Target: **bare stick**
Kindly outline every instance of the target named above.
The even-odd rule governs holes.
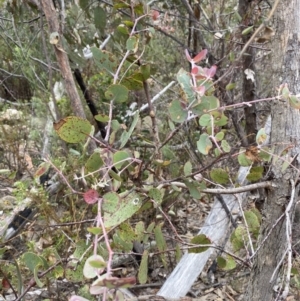
[[[210,189],[205,189],[201,190],[202,193],[219,194],[234,194],[249,191],[260,188],[270,188],[275,187],[273,183],[270,181],[267,181],[258,183],[235,188],[228,188],[224,189],[220,188]],[[171,183],[161,184],[162,185],[157,187],[159,188],[166,186],[173,185],[174,185],[178,187],[186,188],[186,184],[179,182],[169,182]]]

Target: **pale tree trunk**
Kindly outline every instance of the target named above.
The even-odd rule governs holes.
[[[284,252],[287,250],[288,240],[286,233],[286,218],[284,217],[278,222],[291,198],[291,180],[295,179],[297,174],[296,170],[290,167],[286,171],[282,172],[282,161],[278,159],[276,163],[273,158],[271,169],[271,174],[274,183],[277,187],[268,191],[263,212],[263,219],[259,242],[259,246],[265,238],[264,243],[255,256],[247,290],[244,301],[261,301],[282,300],[281,296],[281,292],[274,292],[275,284],[284,285],[286,268],[286,259],[282,260]],[[299,73],[300,61],[300,0],[291,0],[287,1],[281,1],[275,13],[272,27],[277,34],[273,38],[271,47],[272,51],[272,59],[270,63],[273,69],[272,74],[275,93],[280,84],[287,83],[291,93],[296,94],[300,93],[300,77]],[[272,122],[271,143],[275,148],[274,154],[280,155],[283,150],[292,145],[289,153],[292,157],[300,152],[300,115],[299,111],[291,108],[287,102],[283,101],[273,101],[271,105]],[[297,187],[292,209],[298,200],[298,190]],[[299,168],[300,157],[298,157],[293,164],[296,168]],[[273,281],[270,280],[274,272]],[[272,75],[265,74],[266,78]],[[290,216],[294,215],[291,211]]]
[[[71,107],[73,114],[77,116],[85,119],[86,117],[83,105],[76,87],[71,68],[69,63],[69,59],[67,54],[62,47],[60,38],[58,44],[53,47],[56,57],[64,82],[65,88],[70,100]],[[57,13],[53,5],[52,1],[46,0],[41,0],[42,9],[45,15],[48,25],[50,34],[56,33],[60,36],[61,34],[59,28],[59,21],[57,17]],[[93,152],[96,147],[95,141],[91,140],[88,147],[89,152]]]
[[[74,115],[80,117],[85,118],[85,114],[75,83],[71,69],[69,63],[69,59],[67,53],[63,49],[61,45],[61,39],[55,47],[54,45],[54,49],[56,57],[62,76],[64,80],[65,88],[70,99],[71,105]],[[59,35],[61,34],[59,31],[59,22],[56,14],[57,14],[52,2],[48,0],[41,0],[43,12],[44,12],[46,17],[49,28],[50,34],[55,32]]]

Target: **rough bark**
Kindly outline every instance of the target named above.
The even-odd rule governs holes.
[[[254,259],[253,268],[250,277],[248,289],[244,300],[247,301],[253,300],[260,301],[280,300],[280,292],[274,292],[274,286],[281,275],[281,285],[284,278],[283,269],[276,269],[280,262],[287,247],[286,227],[285,218],[276,223],[285,210],[285,208],[291,197],[291,185],[290,180],[295,179],[296,171],[291,167],[282,173],[281,167],[282,161],[273,159],[271,169],[271,173],[274,178],[273,181],[278,187],[268,191],[263,213],[263,219],[260,236],[259,245],[269,232],[270,234]],[[289,1],[281,1],[279,6],[275,14],[273,28],[276,32],[271,48],[273,51],[272,58],[274,93],[279,85],[286,82],[291,92],[296,94],[300,92],[299,72],[300,50],[300,0],[291,0]],[[292,146],[289,153],[292,156],[298,154],[300,149],[300,116],[299,111],[290,108],[288,103],[284,101],[276,101],[272,103],[272,119],[271,144],[275,146],[275,154],[280,155],[283,150],[288,146]],[[299,169],[299,158],[293,164]],[[298,192],[293,202],[297,203]],[[275,270],[275,277],[270,281]]]
[[[242,62],[243,81],[242,88],[242,101],[247,102],[251,101],[255,99],[255,83],[251,79],[247,79],[247,77],[244,71],[248,69],[255,71],[254,61],[254,57],[255,53],[254,48],[249,47],[243,57]],[[245,120],[246,121],[245,128],[248,144],[255,144],[256,128],[256,107],[254,103],[252,106],[247,106],[244,108]],[[253,13],[252,9],[252,2],[245,0],[239,0],[239,14],[242,18],[242,25],[241,30],[243,30],[254,23],[252,17]],[[247,35],[242,36],[243,43],[246,43],[251,35],[251,34]]]

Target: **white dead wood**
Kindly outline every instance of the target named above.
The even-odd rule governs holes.
[[[202,271],[211,255],[216,251],[214,248],[209,248],[206,252],[195,254],[197,253],[185,253],[179,263],[165,282],[161,289],[159,291],[157,295],[166,298],[177,298],[184,297],[188,292],[195,281]],[[230,219],[223,208],[219,200],[215,199],[212,208],[203,226],[198,234],[204,234],[210,238],[215,245],[222,245],[223,241],[231,227],[231,223]],[[235,196],[231,195],[222,195],[223,198],[229,210],[233,215],[237,214],[239,210],[239,206]],[[239,171],[238,183],[244,183],[249,169],[248,167],[241,167]],[[247,197],[247,192],[237,194],[242,201]]]

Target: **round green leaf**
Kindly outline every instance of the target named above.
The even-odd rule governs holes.
[[[260,227],[260,222],[256,214],[253,212],[249,210],[248,210],[244,212],[245,218],[247,222],[247,227],[248,225],[249,230],[252,234],[257,235]]]
[[[227,84],[225,89],[228,91],[231,90],[235,89],[236,85],[236,83],[231,83]]]
[[[249,174],[248,174],[246,178],[247,178],[248,181],[253,182],[259,181],[263,176],[264,169],[263,166],[254,166],[256,167],[252,167]]]
[[[212,147],[212,142],[211,142],[209,137],[208,134],[204,133],[202,133],[198,141],[197,142],[197,147],[199,151],[200,152],[205,155],[207,155],[211,149]]]
[[[103,69],[110,73],[114,73],[116,70],[119,62],[113,54],[103,50],[98,49],[100,48],[95,47],[91,47],[90,49],[93,54],[93,58],[95,63],[100,70],[104,70]]]
[[[219,108],[220,104],[219,99],[214,96],[206,96],[202,97],[203,100],[203,98],[206,99],[210,104],[210,110],[217,109]]]
[[[219,268],[224,269],[226,266],[226,259],[220,256],[218,257],[217,258],[217,264]]]
[[[241,152],[238,156],[238,161],[241,166],[246,166],[244,167],[250,166],[253,162],[248,158],[247,157],[244,151],[242,154]]]
[[[210,105],[209,100],[205,99],[207,98],[203,96],[201,100],[201,103],[195,103],[191,108],[192,113],[200,116],[207,112],[210,109]]]
[[[211,240],[204,234],[200,234],[192,238],[191,241],[192,244],[203,245],[209,245],[211,244]],[[200,253],[205,252],[208,248],[209,250],[209,246],[201,246],[197,247],[194,247],[189,249],[188,252],[191,253]]]
[[[132,90],[139,90],[143,88],[143,82],[141,80],[137,80],[137,79],[130,76],[131,77],[125,77],[122,81],[122,83],[127,89]]]
[[[214,124],[217,126],[223,126],[227,124],[228,120],[228,119],[223,113],[222,115],[214,119]]]
[[[105,95],[106,99],[110,100],[114,100],[117,103],[121,103],[127,101],[128,97],[128,90],[125,86],[117,84],[113,85],[111,85],[105,93]]]
[[[140,68],[141,74],[143,75],[143,79],[144,81],[148,79],[150,76],[150,70],[151,72],[150,65],[148,64],[146,65],[142,65]]]
[[[246,230],[244,226],[238,226],[234,231],[232,235],[231,236],[230,240],[232,244],[234,250],[237,251],[244,247],[244,245],[247,240],[247,234]]]
[[[54,128],[57,133],[60,137],[60,138],[69,143],[74,143],[85,142],[90,134],[91,134],[93,128],[89,121],[85,119],[75,116],[71,116],[64,118],[54,124]]]
[[[100,271],[98,271],[98,269],[103,270],[106,266],[106,264],[102,256],[98,255],[91,255],[86,261],[84,265],[83,272],[84,277],[91,279],[98,276]]]
[[[151,188],[148,193],[148,196],[152,199],[159,204],[161,204],[161,203],[163,199],[163,195],[162,191],[156,188]]]
[[[226,270],[226,271],[234,269],[236,267],[236,263],[234,259],[230,256],[227,256],[226,259],[220,256],[217,259],[217,261],[218,267],[222,269],[222,270]]]
[[[104,202],[103,203],[102,208],[104,212],[113,213],[117,210],[119,206],[121,201],[119,196],[117,193],[113,192],[109,192],[105,194],[104,193],[103,198]]]
[[[222,132],[218,132],[215,136],[215,138],[218,142],[219,141],[223,140],[224,136],[224,132],[220,131]]]
[[[129,51],[131,51],[135,53],[138,49],[138,44],[139,38],[138,40],[137,36],[132,36],[128,38],[126,42],[126,49]]]
[[[125,151],[117,151],[117,152],[113,154],[113,161],[115,168],[120,169],[123,167],[121,166],[127,165],[129,162],[128,158],[130,158],[130,155]]]
[[[123,24],[121,24],[117,27],[117,31],[124,35],[129,35],[129,31],[127,27]]]
[[[99,152],[94,152],[88,159],[85,166],[86,172],[89,173],[99,170],[104,164],[104,163],[101,157]]]
[[[103,232],[101,228],[97,227],[88,227],[87,230],[89,232],[93,234],[94,235],[98,235],[103,233],[101,232]]]
[[[229,181],[229,177],[228,172],[220,168],[217,168],[210,171],[210,176],[215,183],[222,184],[227,184]]]
[[[181,123],[185,121],[187,119],[188,113],[181,105],[180,101],[178,100],[173,100],[169,106],[169,108],[168,108],[171,119],[175,122]]]
[[[191,74],[182,68],[178,71],[177,76],[177,80],[179,83],[183,92],[183,96],[185,101],[190,104],[193,103],[194,103],[195,97],[195,92],[191,84]]]
[[[204,114],[200,117],[199,121],[199,125],[202,126],[206,127],[207,126],[211,125],[211,120],[212,116],[209,114]]]
[[[261,128],[258,132],[256,136],[256,142],[259,146],[260,145],[264,144],[267,139],[268,136],[267,135],[264,128]]]
[[[43,266],[43,261],[40,256],[37,255],[31,252],[27,252],[26,254],[25,252],[22,258],[24,262],[31,272],[33,272],[37,266]]]
[[[186,179],[184,182],[187,187],[192,198],[196,199],[200,199],[201,198],[201,194],[200,192],[201,188],[198,182],[191,180]]]
[[[262,148],[261,147],[260,151],[258,155],[260,160],[267,162],[269,162],[272,158],[272,150],[270,148],[266,147]]]
[[[184,166],[184,175],[187,176],[191,174],[192,172],[192,165],[190,161],[187,161]]]
[[[104,122],[108,122],[109,120],[109,116],[101,114],[97,114],[99,115],[95,115],[94,117],[97,121]]]
[[[227,141],[226,140],[222,140],[221,142],[221,146],[224,152],[229,153],[231,149],[231,148]]]
[[[129,218],[139,210],[142,204],[139,195],[133,192],[128,195],[126,195],[120,202],[120,204],[117,209],[118,209],[111,213],[105,212],[104,217],[105,223],[105,227],[112,227],[116,226],[120,224]]]

